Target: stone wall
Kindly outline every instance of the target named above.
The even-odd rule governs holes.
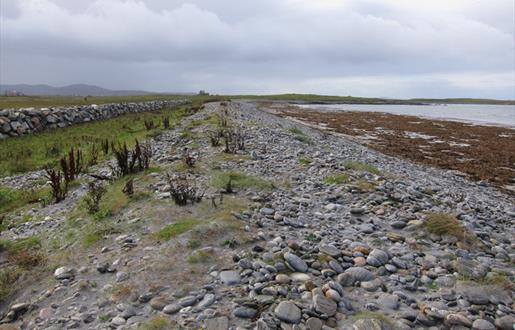
[[[0,139],[19,136],[53,128],[60,128],[80,123],[116,117],[123,114],[130,113],[160,110],[166,108],[182,105],[189,104],[189,100],[174,100],[172,101],[153,101],[137,103],[122,103],[95,105],[74,106],[64,107],[33,109],[35,108],[19,109],[6,109],[0,110]]]

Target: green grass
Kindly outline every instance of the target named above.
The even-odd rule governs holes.
[[[288,94],[264,95],[233,95],[228,97],[232,99],[237,99],[241,98],[246,99],[271,100],[294,101],[321,102],[346,103],[363,104],[410,104],[422,102],[427,103],[452,103],[475,104],[515,104],[515,100],[500,100],[488,99],[466,98],[434,99],[407,99],[407,100],[366,97],[340,96],[308,94],[299,94],[292,93]]]
[[[167,225],[157,232],[155,234],[156,238],[166,241],[171,239],[190,230],[202,222],[197,219],[193,218],[184,218],[180,219],[174,223]]]
[[[212,176],[211,182],[214,187],[220,189],[225,188],[230,180],[233,188],[245,189],[246,188],[254,188],[262,190],[273,189],[273,184],[261,178],[240,172],[234,171],[225,172],[221,171],[215,171]]]
[[[363,171],[378,175],[382,172],[376,167],[372,165],[361,162],[353,161],[347,161],[343,164],[346,168],[361,171]]]
[[[302,165],[304,166],[308,166],[310,165],[312,161],[310,159],[304,158],[299,158],[298,162]]]
[[[167,318],[162,317],[158,316],[142,323],[138,328],[138,330],[164,330],[171,329],[171,327],[170,323]]]
[[[301,130],[299,128],[293,127],[294,128],[290,128],[288,131],[294,134],[294,139],[306,144],[312,144],[312,140]]]
[[[47,166],[56,166],[60,158],[68,152],[71,147],[82,150],[86,161],[90,158],[89,151],[94,144],[99,150],[99,161],[104,158],[100,145],[100,141],[108,140],[116,143],[126,143],[131,147],[136,139],[142,140],[159,132],[161,127],[147,132],[144,126],[144,120],[154,120],[154,122],[161,123],[161,118],[165,115],[169,117],[171,127],[187,114],[188,105],[180,107],[153,112],[131,113],[110,119],[79,124],[65,128],[48,130],[34,134],[0,140],[0,176],[10,175],[43,168]]]
[[[83,247],[88,248],[103,240],[105,236],[112,234],[117,232],[116,228],[110,224],[97,223],[88,225],[86,228],[82,229],[81,230]]]
[[[102,198],[99,205],[99,211],[94,214],[94,218],[98,220],[116,215],[132,202],[140,200],[148,196],[150,194],[147,192],[143,192],[139,191],[135,188],[134,194],[130,197],[123,193],[123,189],[127,182],[132,178],[133,179],[139,175],[130,175],[118,179],[108,186],[105,194]]]
[[[181,100],[188,99],[195,103],[198,103],[210,100],[216,100],[223,99],[220,97],[212,96],[190,95],[153,94],[146,95],[124,96],[88,96],[87,99],[82,96],[30,96],[12,97],[0,96],[0,109],[5,108],[11,108],[34,107],[38,108],[47,107],[67,106],[72,105],[86,105],[95,104],[118,103],[141,102],[161,100]]]
[[[347,174],[343,173],[340,173],[324,178],[324,182],[327,184],[343,184],[349,182],[349,178]]]
[[[35,203],[43,200],[47,200],[50,195],[50,188],[28,189],[13,189],[5,187],[0,187],[0,218],[9,212],[10,212],[31,203]]]
[[[26,238],[14,240],[0,240],[0,252],[5,251],[9,253],[16,253],[29,250],[36,249],[41,247],[41,239],[37,236],[31,236]]]
[[[3,300],[9,296],[13,289],[13,286],[18,278],[19,274],[20,273],[12,269],[6,267],[1,269],[0,270],[0,305],[3,301]]]
[[[35,203],[48,200],[50,197],[50,188],[28,189],[13,189],[5,187],[0,187],[0,219],[6,214],[12,211],[20,208],[28,204]]]
[[[456,237],[459,241],[469,246],[475,245],[479,242],[476,236],[466,228],[462,224],[454,215],[445,213],[428,213],[423,225],[427,232],[438,235],[447,235]]]

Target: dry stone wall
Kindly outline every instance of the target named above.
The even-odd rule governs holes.
[[[19,136],[53,128],[60,128],[80,123],[111,118],[119,116],[128,113],[152,111],[160,110],[166,108],[189,104],[190,100],[172,100],[168,101],[154,101],[135,103],[116,103],[97,105],[88,105],[37,109],[33,108],[17,109],[4,109],[0,110],[0,139]]]

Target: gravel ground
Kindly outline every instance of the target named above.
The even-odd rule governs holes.
[[[452,172],[420,165],[380,153],[343,137],[333,135],[260,110],[251,102],[239,101],[223,106],[213,103],[186,121],[183,126],[166,132],[154,141],[155,159],[162,168],[172,166],[180,156],[176,152],[186,147],[195,150],[206,164],[217,158],[216,170],[233,170],[274,183],[274,189],[240,188],[235,195],[225,195],[226,205],[233,199],[244,200],[247,208],[231,214],[240,229],[233,231],[214,220],[209,226],[219,228],[208,232],[202,245],[192,251],[180,245],[190,236],[182,236],[165,243],[148,239],[148,234],[163,224],[176,221],[180,211],[198,217],[207,203],[181,208],[172,204],[162,205],[156,201],[166,200],[166,176],[162,173],[153,173],[149,182],[136,183],[138,188],[152,191],[152,199],[132,205],[110,221],[118,223],[119,232],[106,235],[100,246],[85,251],[42,272],[43,281],[29,284],[0,309],[4,314],[3,322],[24,329],[273,329],[513,329],[514,199],[493,187],[480,185]],[[226,108],[234,124],[242,127],[246,135],[245,150],[238,156],[220,158],[222,147],[211,147],[205,133],[207,129],[203,124],[192,129],[187,123],[220,112],[220,108]],[[23,237],[30,234],[59,235],[69,209],[85,192],[79,187],[58,218],[51,215],[53,205],[29,211],[49,218],[37,225],[29,223],[2,233],[1,238]],[[460,223],[459,235],[430,233],[427,229],[428,217],[444,214]],[[182,259],[181,254],[208,254],[210,259],[200,266],[193,267]],[[211,172],[201,166],[189,174],[202,184],[209,186]],[[125,283],[130,289],[126,295],[113,294],[113,289]],[[183,139],[185,129],[192,130],[199,138]],[[206,196],[219,196],[214,187],[210,187]],[[23,186],[24,176],[13,180]],[[214,214],[217,210],[208,208],[206,212]],[[234,244],[222,245],[229,238]]]

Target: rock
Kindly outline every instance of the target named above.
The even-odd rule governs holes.
[[[407,226],[406,222],[402,221],[395,221],[390,224],[392,228],[397,229],[402,229]]]
[[[319,313],[326,315],[330,317],[335,315],[336,314],[337,306],[336,302],[320,294],[315,294],[313,297],[313,305],[316,311]]]
[[[200,309],[204,309],[208,307],[214,303],[215,299],[215,296],[216,295],[208,293],[210,294],[206,294],[202,300],[199,303],[197,307]]]
[[[369,224],[363,224],[358,226],[360,232],[364,233],[365,234],[371,234],[375,231],[373,226]]]
[[[161,311],[167,304],[165,300],[161,297],[157,297],[152,299],[151,299],[149,303],[150,305],[153,309]]]
[[[472,325],[472,321],[463,315],[459,314],[448,314],[445,318],[445,324],[448,326],[462,326],[470,328]]]
[[[294,271],[305,273],[308,269],[306,262],[299,257],[294,254],[288,252],[283,255],[283,256],[288,266]]]
[[[125,281],[129,279],[129,274],[125,272],[117,272],[116,275],[116,282],[121,282]]]
[[[318,248],[320,252],[335,258],[339,257],[341,255],[341,251],[337,248],[332,245],[322,245]]]
[[[478,305],[485,305],[489,303],[489,299],[488,295],[485,290],[479,287],[468,287],[464,293],[464,295],[470,303]]]
[[[382,285],[382,281],[378,278],[375,279],[370,281],[364,281],[360,283],[360,286],[366,290],[370,292],[373,292],[377,290]]]
[[[182,307],[178,304],[168,304],[170,305],[166,305],[162,310],[165,314],[169,314],[169,315],[177,313]]]
[[[284,274],[277,274],[275,280],[279,283],[284,284],[288,284],[290,281],[290,277],[288,275]],[[308,278],[309,280],[309,277]]]
[[[515,323],[515,317],[514,317],[510,315],[508,315],[495,319],[495,323],[494,321],[496,327],[501,330],[513,330],[513,326]]]
[[[381,322],[379,320],[373,319],[361,319],[356,321],[353,325],[353,330],[382,330]]]
[[[397,310],[399,307],[399,299],[398,295],[385,293],[380,295],[377,301],[378,305],[385,308],[393,310]]]
[[[236,317],[248,319],[254,318],[257,314],[257,310],[254,309],[249,307],[238,307],[233,311],[233,315]]]
[[[353,207],[352,209],[351,207],[350,213],[354,215],[359,215],[364,214],[366,210],[364,208],[358,207]]]
[[[305,282],[310,280],[311,278],[308,274],[302,273],[291,273],[289,277],[294,282]]]
[[[19,314],[23,313],[28,310],[28,309],[30,305],[27,303],[19,303],[12,305],[10,308],[11,311],[17,314]]]
[[[193,306],[193,305],[197,303],[198,300],[197,297],[193,296],[187,296],[182,298],[178,301],[178,304],[183,307]]]
[[[117,316],[118,317],[114,317],[111,321],[112,322],[110,323],[116,327],[118,327],[123,325],[127,322],[126,321],[123,317]]]
[[[271,208],[262,208],[261,210],[261,214],[262,214],[266,216],[270,216],[274,214],[275,212],[275,210]]]
[[[319,319],[314,317],[310,317],[306,322],[306,326],[308,330],[321,330],[323,326],[323,322]]]
[[[367,258],[367,263],[372,266],[378,267],[383,265],[387,263],[389,259],[389,257],[387,253],[379,249],[375,249],[370,252],[370,253]]]
[[[296,324],[300,322],[301,316],[301,310],[294,304],[290,302],[286,301],[281,301],[277,306],[274,311],[275,315],[282,321],[289,323]]]
[[[474,321],[472,325],[472,330],[495,330],[495,326],[493,324],[486,320],[482,319],[478,319]]]
[[[337,281],[343,286],[352,286],[356,282],[369,281],[374,279],[375,275],[367,269],[360,267],[351,267],[344,271],[344,273],[337,275]]]
[[[210,319],[204,321],[204,326],[205,330],[228,330],[229,326],[229,321],[227,317],[223,316],[222,317],[218,317]]]
[[[220,278],[224,284],[228,285],[230,286],[239,284],[241,280],[240,274],[238,272],[234,271],[223,271],[221,272],[220,273]]]
[[[70,267],[64,266],[63,267],[57,268],[54,272],[54,276],[57,280],[72,279],[74,278],[75,273],[75,269]]]

